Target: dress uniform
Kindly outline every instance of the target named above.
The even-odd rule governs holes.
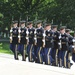
[[[42,49],[43,43],[42,38],[43,40],[43,31],[44,31],[42,26],[41,25],[41,21],[38,21],[37,23],[37,27],[38,27],[36,31],[37,32],[36,37],[37,35],[37,43],[36,56],[35,54],[36,58],[36,62],[35,60],[36,63],[41,63],[42,65],[43,61],[43,52],[42,54],[43,50]]]
[[[68,41],[69,47],[68,45],[69,49],[68,47],[67,58],[67,60],[66,65],[67,63],[67,68],[70,68],[72,63],[70,63],[70,55],[72,52],[72,47],[73,43],[72,39],[73,41],[73,36],[70,35],[70,29],[66,29],[66,33],[68,37],[69,40]]]
[[[72,41],[73,41],[72,52],[72,59],[75,63],[75,34],[74,32],[74,37]]]
[[[53,25],[52,27],[53,37],[54,46],[53,46],[51,54],[53,59],[54,59],[55,62],[54,65],[58,66],[58,57],[59,47],[58,42],[59,44],[59,36],[60,34],[57,30],[57,25]]]
[[[62,67],[62,66],[65,67],[66,67],[67,58],[66,60],[67,56],[68,48],[69,44],[68,46],[68,40],[69,42],[67,34],[65,33],[65,29],[66,28],[62,27],[61,26],[60,31],[61,39],[60,37],[61,42],[59,43],[61,43],[61,47],[59,53],[59,59],[60,61],[59,66]]]
[[[27,42],[26,37],[26,30],[27,30],[25,26],[25,21],[22,21],[20,22],[21,26],[18,30],[18,34],[19,32],[18,37],[18,44],[19,42],[18,49],[19,51],[22,56],[22,60],[25,61],[26,59],[26,46]]]
[[[17,61],[18,59],[18,48],[17,50],[18,44],[18,27],[17,26],[18,22],[16,20],[15,22],[14,20],[13,25],[15,27],[11,28],[10,33],[10,48],[14,54],[14,57]]]
[[[32,22],[29,22],[28,25],[29,26],[28,31],[29,32],[28,37],[28,41],[29,39],[27,49],[28,56],[28,60],[31,62],[35,61],[34,60],[34,56],[35,58],[34,53],[34,32],[35,30],[32,25]]]
[[[45,35],[45,40],[44,53],[45,64],[50,65],[54,62],[54,61],[51,55],[51,51],[53,47],[53,33],[51,29],[51,25],[49,24],[47,24],[46,27],[46,32],[45,30],[46,37]]]

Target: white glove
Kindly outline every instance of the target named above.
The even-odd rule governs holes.
[[[25,38],[28,39],[28,37]]]
[[[17,37],[20,38],[20,36]]]
[[[71,40],[74,42],[75,42],[75,39]]]
[[[21,33],[21,32],[20,28],[18,32]]]
[[[34,38],[34,40],[37,40],[37,38]]]
[[[12,28],[10,31],[11,34],[12,30]]]
[[[12,39],[12,37],[10,36],[11,41]]]

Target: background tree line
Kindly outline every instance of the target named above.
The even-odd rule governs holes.
[[[14,20],[19,20],[21,16],[22,21],[23,20],[27,20],[26,21],[30,20],[34,21],[41,20],[44,22],[48,21],[48,22],[59,25],[59,26],[64,25],[73,30],[75,30],[74,27],[75,29],[75,1],[73,0],[0,0],[0,30],[4,30],[6,29],[7,31],[7,28],[10,29],[10,26],[12,22],[12,18]]]

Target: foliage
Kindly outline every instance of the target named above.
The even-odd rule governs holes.
[[[0,0],[0,28],[1,26],[3,31],[5,28],[5,27],[9,27],[7,28],[10,29],[10,26],[12,22],[12,18],[14,20],[18,20],[19,22],[20,16],[22,20],[26,20],[26,21],[30,20],[34,20],[34,21],[39,19],[41,20],[50,22],[54,24],[58,24],[59,26],[64,25],[65,25],[69,28],[73,29],[73,31],[75,27],[74,23],[75,25],[75,1],[73,0]]]
[[[9,44],[7,43],[0,43],[0,53],[11,53],[12,55],[12,53],[9,48]]]

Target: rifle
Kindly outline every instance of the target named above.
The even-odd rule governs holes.
[[[59,39],[60,40],[58,44],[59,44],[59,50],[61,50],[62,46],[61,35],[61,34],[60,32]],[[62,59],[61,58],[59,59],[60,63],[60,68],[62,65]]]
[[[11,24],[10,35],[10,43],[12,43],[12,39],[13,40],[12,38],[13,36],[12,32],[13,32],[12,28],[13,29],[12,27],[13,23]],[[13,18],[12,16],[12,20],[13,22]]]
[[[11,44],[13,39],[12,38],[12,28],[11,26],[10,33],[10,42]]]
[[[26,33],[27,45],[29,42],[29,32],[27,27]]]
[[[34,35],[35,45],[37,44],[37,37],[36,32],[37,34],[37,30],[36,28],[34,33],[35,37]]]
[[[46,33],[45,29],[43,35],[43,41],[42,39],[43,43],[43,47],[45,47],[45,39],[46,35],[45,31]]]
[[[21,16],[19,20],[19,24],[18,33],[19,33],[18,37],[18,41],[20,44],[21,37],[20,33],[21,34],[20,26]]]
[[[60,32],[59,39],[60,40],[58,44],[59,44],[59,48],[61,51],[62,46],[61,35],[61,34]]]

